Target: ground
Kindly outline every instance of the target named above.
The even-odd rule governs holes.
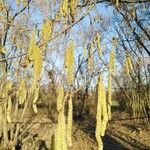
[[[149,126],[143,126],[142,121],[136,122],[134,121],[136,120],[127,120],[124,118],[130,118],[124,113],[118,112],[114,112],[113,114],[112,121],[109,122],[107,128],[106,134],[103,138],[104,146],[104,150],[149,150],[150,148],[150,139],[149,141],[150,130]],[[22,142],[21,147],[16,147],[17,150],[21,149],[24,150],[49,150],[51,146],[51,138],[54,132],[56,125],[56,124],[52,122],[48,115],[47,111],[39,110],[39,112],[37,115],[33,114],[27,115],[27,118],[33,118],[31,122],[23,129],[21,134],[20,135]],[[75,121],[73,125],[73,147],[69,149],[72,150],[97,150],[97,144],[94,137],[94,126],[95,122],[94,120],[90,120],[90,122],[86,120],[82,121],[81,120],[79,121]],[[120,119],[123,118],[125,119]]]

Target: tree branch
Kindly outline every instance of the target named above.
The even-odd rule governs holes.
[[[21,57],[28,54],[27,53],[26,51],[25,53],[21,54],[20,54],[16,56],[9,57],[0,59],[0,62],[12,59]]]

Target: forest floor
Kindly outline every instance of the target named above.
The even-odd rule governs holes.
[[[112,121],[109,122],[107,129],[106,134],[103,138],[104,146],[104,150],[150,150],[150,140],[149,136],[150,134],[150,130],[149,126],[144,126],[142,125],[140,120],[140,122],[135,122],[135,120],[127,120],[124,118],[128,118],[128,116],[124,113],[117,112],[113,113]],[[17,150],[21,149],[22,150],[49,150],[51,146],[51,138],[54,132],[56,125],[50,119],[48,113],[47,115],[47,111],[39,110],[39,111],[38,115],[35,115],[31,114],[26,117],[29,118],[33,118],[29,124],[24,128],[21,134],[22,136],[22,140],[21,138],[22,143],[23,143],[21,147],[16,147]],[[83,121],[79,120],[81,121],[76,121],[74,122],[73,131],[73,147],[69,149],[72,150],[97,150],[97,145],[94,137],[95,127],[94,128],[95,121],[91,120],[92,121]]]
[[[118,142],[118,140],[122,143],[126,143],[127,149],[144,150],[150,150],[150,124],[147,124],[147,118],[143,119],[144,117],[136,120],[133,118],[128,114],[124,112],[117,112],[117,111],[113,113],[112,119],[108,125],[107,130],[107,135],[111,136],[109,137],[114,137]]]

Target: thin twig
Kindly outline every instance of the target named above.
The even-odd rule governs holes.
[[[0,59],[0,62],[5,61],[11,59],[22,57],[22,56],[27,55],[27,52],[20,54],[16,56],[9,57]]]
[[[75,22],[70,25],[64,29],[62,30],[53,37],[48,40],[48,41],[43,43],[40,45],[38,46],[41,47],[47,43],[48,42],[49,42],[54,39],[58,37],[58,36],[66,31],[81,21],[90,13],[94,6],[90,8],[86,14],[85,14],[79,19]],[[28,52],[25,52],[25,53],[15,56],[5,58],[1,59],[0,58],[0,62],[5,61],[7,60],[16,58],[21,57],[28,54]]]

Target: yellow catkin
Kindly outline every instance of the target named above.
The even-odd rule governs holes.
[[[35,113],[37,113],[37,108],[36,103],[38,99],[39,95],[39,87],[38,87],[35,89],[33,102],[32,106]]]
[[[88,69],[91,70],[93,69],[93,64],[94,66],[93,62],[94,64],[93,57],[93,43],[91,43],[89,52],[88,63]]]
[[[35,32],[33,32],[31,37],[30,44],[28,52],[29,60],[32,61],[33,61],[34,69],[34,79],[39,80],[41,76],[42,68],[43,59],[42,58],[42,51],[36,43],[36,41]]]
[[[67,17],[68,13],[68,2],[69,4],[68,0],[63,0],[62,9],[62,13],[64,17]]]
[[[37,46],[36,47],[33,54],[34,54],[34,78],[38,80],[40,79],[42,70],[43,59],[42,58],[42,53],[41,49]]]
[[[63,106],[64,94],[64,89],[65,88],[61,87],[59,88],[58,89],[57,103],[57,109],[58,113],[62,108]]]
[[[32,104],[32,107],[35,113],[37,113],[38,112],[36,104]]]
[[[54,145],[55,144],[54,148],[55,146],[55,150],[67,150],[67,145],[66,132],[66,128],[65,117],[64,112],[59,112],[58,115],[58,122],[57,126],[55,130],[55,138],[54,141],[55,139],[54,143],[55,141]]]
[[[39,90],[38,87],[39,81],[41,77],[42,69],[43,60],[42,55],[42,49],[40,49],[36,42],[36,37],[35,32],[34,30],[30,39],[30,44],[28,52],[29,60],[32,61],[33,61],[33,80],[32,84],[31,91],[34,96],[33,100],[33,106],[32,104],[34,112],[37,113],[37,109],[36,102],[34,102],[36,100],[37,101],[38,94]]]
[[[72,19],[73,23],[75,20],[76,10],[77,4],[77,0],[71,0],[69,5],[70,7],[70,15]]]
[[[67,142],[69,147],[73,146],[72,145],[72,130],[73,116],[73,107],[72,100],[72,96],[70,96],[70,98],[68,102],[68,114],[67,127]]]
[[[24,7],[28,7],[28,0],[22,0],[23,5]]]
[[[43,22],[42,30],[42,34],[43,40],[48,41],[50,38],[52,33],[53,25],[53,24],[52,20],[48,19],[47,20]]]
[[[55,132],[55,146],[54,146],[56,150],[67,150],[67,136],[66,125],[66,121],[64,113],[64,103],[63,105],[64,97],[64,89],[63,87],[59,87],[58,91],[57,102],[57,106],[58,118],[58,122]]]
[[[96,127],[95,136],[99,147],[100,145],[99,146],[99,141],[101,137],[100,131],[101,133],[100,129],[101,131],[101,127],[102,117],[101,119],[102,113],[102,109],[101,108],[102,104],[101,97],[100,98],[101,94],[102,90],[101,92],[100,82],[99,84],[100,81],[98,81],[98,97],[97,108],[96,123]]]
[[[112,74],[114,70],[115,62],[115,53],[114,48],[113,48],[110,53],[110,58],[109,67],[108,82],[108,118],[111,119],[111,112],[112,98]]]
[[[21,80],[19,86],[18,93],[17,91],[17,96],[19,100],[19,104],[23,104],[25,102],[27,93],[26,85],[25,80]]]
[[[35,101],[34,103],[35,99],[37,101],[38,94],[39,90],[37,86],[39,84],[40,76],[41,78],[42,66],[43,61],[42,58],[42,52],[41,50],[37,45],[33,52],[34,59],[33,63],[34,61],[34,69],[33,67],[34,71],[34,76],[32,88],[32,92],[34,92],[35,98],[34,96],[33,105],[33,109],[36,114],[37,112],[37,107]]]
[[[130,70],[133,70],[132,58],[130,54],[128,54],[128,63]]]
[[[68,79],[69,67],[68,69],[69,59],[69,48],[67,48],[65,54],[65,68],[67,76],[67,80]]]
[[[103,84],[102,79],[103,78],[99,77],[98,82],[98,98],[97,107],[96,122],[96,128],[95,135],[99,148],[97,149],[102,150],[103,148],[103,144],[101,138],[101,136],[104,136],[106,128],[106,125],[108,121],[107,107],[106,102],[106,93],[105,88]]]
[[[100,34],[97,33],[95,37],[94,41],[97,47],[99,56],[100,56],[101,59],[102,55],[102,50],[100,42]]]
[[[61,117],[61,138],[62,150],[67,150],[67,136],[66,123],[66,119],[64,113],[64,111],[62,111],[61,115],[60,113]]]
[[[61,19],[62,15],[62,9],[61,6],[57,12],[56,12],[55,16],[55,20],[59,21]]]
[[[102,111],[103,114],[102,119],[103,117],[103,122],[102,120],[103,126],[103,130],[104,130],[102,135],[100,136],[104,136],[105,135],[106,127],[108,120],[108,114],[107,109],[106,96],[106,91],[104,86],[103,91],[103,96],[102,100],[103,98],[103,103],[102,107],[103,113]]]
[[[128,75],[130,71],[129,70],[128,60],[126,56],[125,61],[125,71],[127,75]]]
[[[55,150],[61,150],[62,149],[61,138],[61,124],[60,126],[61,120],[60,115],[58,115],[58,123],[55,130],[54,140],[54,144]]]
[[[35,91],[33,102],[34,105],[36,103],[39,96],[39,87],[37,87]]]
[[[16,1],[18,6],[21,4],[21,0],[18,0]]]
[[[91,56],[93,53],[93,41],[90,46],[89,55]]]
[[[100,135],[97,139],[98,143],[98,150],[103,150],[103,144],[101,136]]]
[[[42,68],[43,59],[42,58],[42,51],[36,43],[36,41],[35,30],[32,34],[30,42],[29,51],[28,49],[29,60],[33,61],[34,69],[34,79],[39,80],[41,76]]]
[[[88,57],[88,68],[90,71],[91,67],[91,57]]]
[[[0,47],[0,54],[6,54],[6,48],[4,47]]]
[[[31,36],[30,41],[28,52],[29,60],[32,61],[34,60],[34,55],[33,57],[34,53],[34,50],[36,46],[36,38],[35,31],[33,31]]]
[[[116,7],[119,7],[119,0],[116,0]]]
[[[136,9],[133,7],[131,10],[131,14],[134,19],[136,15]]]
[[[111,72],[114,71],[115,67],[115,51],[113,47],[110,53],[110,56],[109,69]]]
[[[74,81],[74,43],[72,40],[69,44],[69,45],[66,51],[65,61],[65,65],[67,69],[65,70],[67,70],[67,74],[68,84],[72,84]]]
[[[112,98],[112,76],[109,72],[108,79],[108,115],[109,121],[111,118],[111,112]]]
[[[132,69],[133,71],[132,59],[130,54],[128,53],[126,54],[125,63],[125,71],[127,75],[129,74]]]
[[[94,65],[93,52],[93,41],[91,44],[90,50],[91,62],[91,68],[92,70]]]

